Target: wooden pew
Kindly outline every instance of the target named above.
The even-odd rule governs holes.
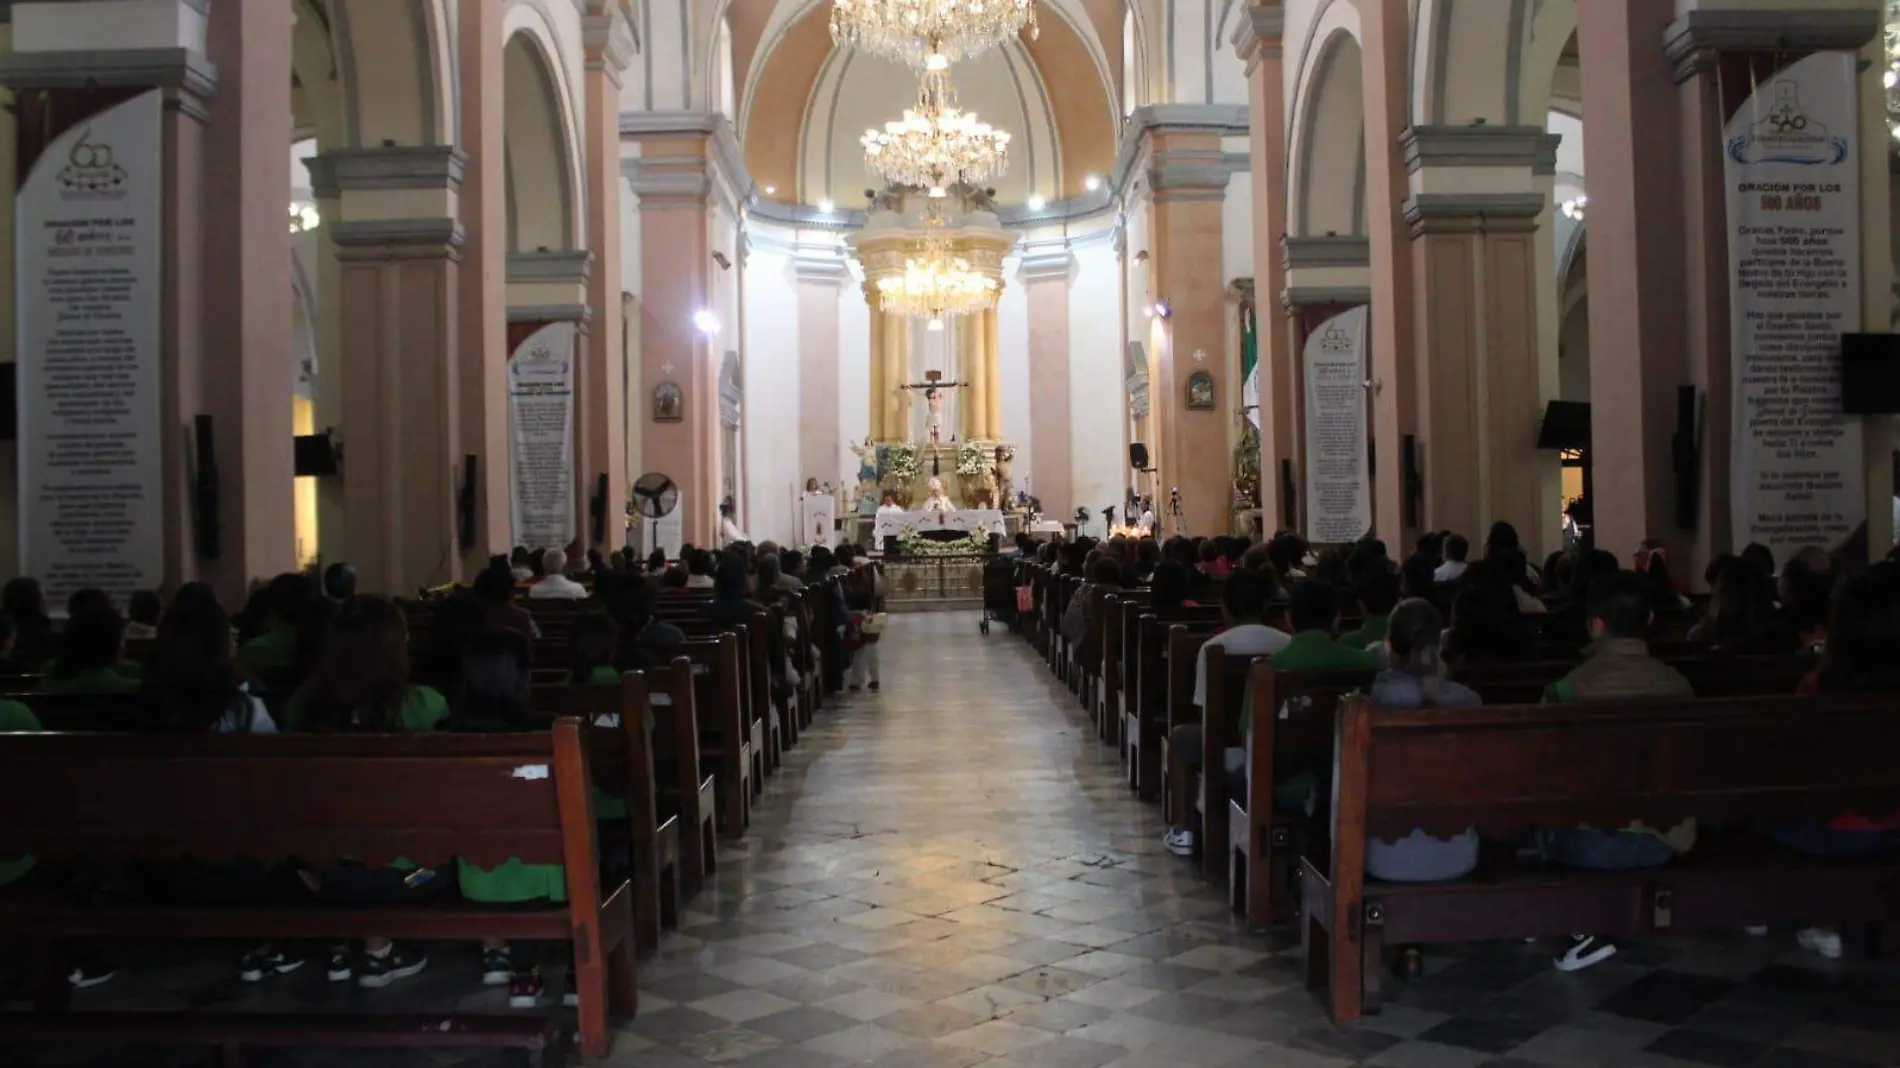
[[[404,855],[425,866],[448,869],[456,857],[491,866],[516,856],[529,863],[565,863],[570,901],[543,909],[455,905],[365,909],[329,907],[307,898],[285,903],[216,907],[74,904],[57,891],[0,900],[0,937],[24,938],[34,948],[38,1018],[0,1015],[0,1036],[21,1019],[37,1037],[55,1031],[94,1039],[106,1033],[133,1042],[177,1033],[176,1020],[133,1013],[69,1013],[69,991],[55,947],[61,939],[188,938],[346,939],[374,935],[436,940],[494,937],[572,942],[582,1050],[589,1056],[605,1056],[613,1038],[608,1014],[634,1014],[632,887],[600,884],[586,725],[562,718],[550,732],[503,735],[201,736],[22,734],[0,736],[0,855],[36,854],[44,865],[77,859],[297,857],[310,864],[348,856],[373,864]],[[378,1043],[423,1048],[481,1038],[492,1044],[544,1049],[548,1039],[543,1021],[514,1017],[481,1022],[479,1033],[440,1014],[411,1015],[401,1027],[381,1014],[362,1023]],[[184,1040],[236,1045],[253,1035],[241,1018],[228,1034],[207,1014]]]
[[[691,640],[675,652],[691,661],[702,765],[714,770],[718,803],[717,828],[721,837],[741,838],[749,822],[755,787],[753,777],[754,759],[750,727],[745,720],[738,637],[729,630],[709,639]]]
[[[1900,706],[1888,695],[1784,696],[1618,704],[1501,706],[1459,710],[1376,710],[1363,698],[1348,699],[1338,711],[1331,859],[1305,859],[1302,874],[1309,986],[1329,988],[1331,1016],[1342,1027],[1379,1006],[1383,946],[1559,935],[1585,930],[1610,936],[1794,922],[1892,923],[1900,920],[1900,860],[1821,861],[1780,850],[1762,839],[1703,835],[1696,848],[1663,868],[1631,872],[1584,872],[1512,863],[1508,855],[1460,881],[1435,884],[1368,884],[1364,869],[1365,843],[1373,836],[1393,841],[1418,828],[1444,838],[1472,826],[1491,839],[1532,827],[1621,827],[1636,819],[1665,828],[1693,815],[1706,825],[1789,819],[1822,820],[1848,810],[1886,814],[1900,807]]]
[[[1191,630],[1187,624],[1176,623],[1168,626],[1164,705],[1158,738],[1158,764],[1160,771],[1160,788],[1163,801],[1163,818],[1173,825],[1187,822],[1188,815],[1171,811],[1173,796],[1170,789],[1173,766],[1171,758],[1173,727],[1201,723],[1201,711],[1192,703],[1201,648],[1213,634],[1207,630]]]
[[[1256,664],[1265,662],[1266,657],[1254,655],[1231,655],[1219,644],[1206,647],[1206,705],[1201,711],[1203,746],[1198,788],[1193,793],[1200,826],[1196,841],[1200,848],[1203,876],[1215,880],[1226,874],[1232,861],[1233,790],[1225,767],[1225,750],[1244,747],[1246,740],[1240,729],[1240,715],[1248,696],[1248,682]]]
[[[1122,749],[1129,779],[1129,786],[1145,799],[1154,798],[1161,787],[1160,738],[1165,732],[1168,627],[1179,621],[1198,631],[1209,632],[1218,624],[1219,610],[1191,609],[1164,620],[1150,611],[1140,615],[1137,634],[1133,708],[1124,714]]]

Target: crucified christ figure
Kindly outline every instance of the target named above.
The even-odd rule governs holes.
[[[942,371],[925,371],[925,382],[900,385],[898,388],[909,391],[922,391],[928,408],[928,419],[927,430],[930,442],[934,445],[941,443],[943,403],[943,390],[966,388],[967,384],[956,381],[942,382]]]

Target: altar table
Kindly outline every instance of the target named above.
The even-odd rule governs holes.
[[[875,518],[873,528],[874,544],[881,545],[887,536],[899,536],[912,531],[946,530],[970,534],[1003,536],[1006,532],[1003,512],[993,509],[961,509],[948,512],[909,510],[898,512],[881,512]]]

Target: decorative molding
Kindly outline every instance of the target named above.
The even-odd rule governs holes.
[[[332,239],[339,249],[377,249],[396,250],[407,249],[423,254],[458,256],[466,234],[458,219],[443,217],[426,217],[405,219],[343,220],[330,227]]]
[[[723,184],[721,202],[737,217],[742,206],[756,199],[756,186],[745,165],[743,150],[729,121],[722,113],[674,110],[622,112],[619,118],[619,130],[622,141],[633,140],[704,137],[707,143],[707,190],[698,196],[710,196],[716,183]],[[640,157],[622,159],[622,171],[640,194]],[[654,188],[655,195],[692,195],[684,190],[667,191]],[[687,156],[667,160],[674,164],[685,162]]]
[[[840,287],[850,278],[850,270],[842,249],[830,250],[803,246],[793,253],[791,260],[792,271],[796,282]]]
[[[764,200],[754,200],[748,210],[749,217],[780,225],[806,229],[842,232],[859,229],[867,224],[869,217],[865,211],[851,209],[837,210],[827,213],[805,205],[790,205]]]
[[[1031,243],[1025,242],[1020,247],[1017,273],[1018,281],[1025,286],[1041,282],[1068,281],[1078,261],[1067,239],[1056,240]]]
[[[1402,206],[1404,216],[1413,237],[1426,233],[1517,232],[1535,231],[1547,209],[1547,200],[1542,193],[1480,193],[1476,194],[1418,194],[1407,199]]]
[[[621,83],[621,76],[627,70],[638,51],[638,44],[630,23],[621,5],[610,0],[575,0],[581,11],[582,39],[587,69],[605,72],[617,87]]]
[[[1296,237],[1288,235],[1283,237],[1281,243],[1285,267],[1289,270],[1308,268],[1367,267],[1370,261],[1370,238],[1358,236],[1336,236]]]
[[[1664,32],[1662,44],[1665,58],[1672,64],[1675,80],[1678,85],[1711,66],[1714,56],[1724,52],[1763,51],[1857,51],[1882,33],[1881,11],[1875,8],[1827,9],[1792,7],[1778,10],[1696,9],[1675,20]]]
[[[536,305],[512,305],[505,310],[508,322],[573,322],[585,324],[592,321],[593,311],[591,307],[583,303],[559,303]]]
[[[1369,304],[1372,299],[1370,287],[1352,286],[1299,286],[1285,288],[1280,295],[1282,305],[1290,314],[1305,306],[1336,304]]]
[[[585,285],[591,277],[595,256],[590,249],[557,251],[511,252],[507,255],[506,281],[510,283],[543,283]]]
[[[46,88],[78,88],[92,86],[177,88],[199,98],[208,98],[217,88],[217,68],[208,58],[190,49],[180,47],[100,50],[0,52],[0,86],[15,89]]]
[[[452,146],[396,146],[333,149],[306,160],[313,191],[420,189],[459,189],[466,163],[465,153]]]
[[[1136,108],[1123,124],[1121,147],[1108,183],[1117,199],[1128,195],[1151,136],[1157,133],[1198,133],[1226,137],[1248,136],[1250,132],[1248,107],[1244,105],[1153,104]]]
[[[1399,141],[1408,174],[1429,167],[1523,167],[1538,175],[1554,174],[1557,148],[1561,138],[1537,126],[1428,126],[1410,126],[1401,132]]]
[[[1236,53],[1246,63],[1246,73],[1251,76],[1258,64],[1265,59],[1282,59],[1285,17],[1284,8],[1277,4],[1246,7],[1236,24],[1229,41]]]

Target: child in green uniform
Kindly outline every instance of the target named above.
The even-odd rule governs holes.
[[[517,632],[491,628],[465,636],[458,689],[449,726],[451,730],[484,733],[504,733],[535,729],[527,704],[530,667],[527,641]],[[528,864],[512,857],[489,869],[458,859],[458,876],[463,897],[472,902],[511,905],[566,901],[566,873],[563,864]],[[518,959],[506,939],[490,938],[483,941],[483,980],[486,985],[508,984],[510,1006],[520,1008],[534,1007],[545,989],[538,969]]]
[[[122,669],[123,620],[109,604],[85,606],[70,618],[58,658],[38,688],[42,693],[108,695],[138,693],[142,685],[137,673]]]
[[[291,731],[322,733],[401,733],[434,731],[448,716],[448,704],[439,692],[410,682],[406,627],[399,611],[388,600],[360,595],[340,605],[330,626],[322,656],[312,676],[294,696],[287,711],[287,725]],[[447,885],[436,872],[400,858],[385,867],[373,868],[342,860],[322,870],[301,872],[305,885],[322,900],[341,905],[399,904],[433,896]],[[379,988],[423,970],[428,961],[418,948],[398,945],[381,936],[367,938],[361,960],[354,959],[346,945],[333,949],[328,976],[333,981],[355,981],[363,987]]]
[[[588,612],[575,620],[570,642],[572,660],[569,683],[576,686],[618,687],[621,674],[614,664],[619,645],[619,631],[612,618],[604,612]],[[597,820],[625,820],[628,815],[625,798],[615,796],[594,787],[594,797]],[[596,723],[601,726],[618,726],[617,720],[614,724]]]

